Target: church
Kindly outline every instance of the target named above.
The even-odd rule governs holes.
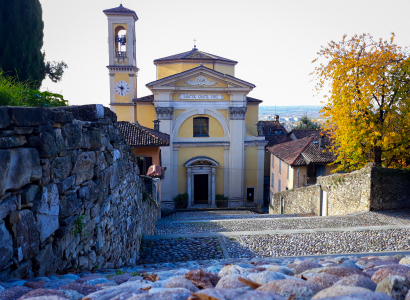
[[[135,23],[138,19],[136,12],[121,6],[103,11],[108,18],[109,60],[110,108],[117,114],[119,121],[126,121],[150,128],[159,123],[159,131],[170,135],[169,147],[161,147],[160,156],[161,166],[166,171],[161,183],[161,208],[175,208],[174,198],[180,194],[188,194],[187,208],[206,207],[216,207],[218,203],[215,199],[228,199],[224,205],[231,207],[238,207],[246,204],[263,205],[263,197],[265,146],[267,142],[258,127],[258,112],[261,101],[247,95],[257,86],[249,82],[235,77],[235,67],[239,62],[199,50],[196,46],[189,51],[153,60],[158,78],[146,84],[152,94],[138,98],[136,86],[138,70],[136,56]]]

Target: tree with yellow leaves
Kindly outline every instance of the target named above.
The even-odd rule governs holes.
[[[330,42],[318,52],[319,57],[313,61],[326,60],[317,66],[312,74],[317,81],[316,88],[318,92],[328,92],[322,113],[327,120],[323,129],[328,133],[333,143],[332,150],[337,157],[336,163],[340,164],[338,170],[351,171],[362,167],[371,162],[378,166],[401,168],[410,168],[410,59],[408,53],[408,48],[403,48],[394,44],[394,32],[389,41],[375,40],[370,34],[356,35],[349,39],[344,36],[341,42]],[[328,82],[330,89],[325,91]]]

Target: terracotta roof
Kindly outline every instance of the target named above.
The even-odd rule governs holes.
[[[123,6],[121,3],[119,7],[103,10],[103,11],[106,15],[113,14],[120,14],[129,15],[133,15],[136,22],[138,19],[138,17],[135,11],[129,9],[124,7]]]
[[[138,122],[134,123],[123,121],[121,122],[117,122],[117,126],[123,135],[129,146],[133,147],[154,146],[169,146],[170,138],[168,134],[160,132],[155,131],[152,129],[142,126]]]
[[[269,142],[268,143],[266,146],[267,147],[271,147],[275,145],[285,143],[291,141],[293,141],[292,140],[289,135],[285,135],[279,134],[281,135],[271,135],[265,136],[265,140]]]
[[[165,57],[153,60],[155,61],[153,62],[158,62],[172,60],[186,59],[201,60],[216,60],[234,63],[235,63],[236,65],[237,61],[232,60],[215,55],[200,51],[196,48],[193,48],[192,50],[185,52]]]
[[[282,134],[288,134],[287,130],[286,129],[283,124],[277,121],[260,121],[258,122],[263,124],[263,135]]]
[[[293,134],[292,133],[295,135],[296,139],[300,139],[302,138],[311,136],[319,133],[320,132],[319,130],[311,129],[294,129],[290,131],[289,134]]]
[[[320,148],[319,143],[321,138],[318,134],[312,136],[283,143],[267,148],[271,153],[284,161],[289,164],[293,166],[301,166],[306,165],[309,163],[325,163],[325,164],[333,162],[335,160],[335,156],[326,148]],[[331,145],[329,139],[325,136],[324,145],[327,146]]]
[[[133,102],[151,102],[151,104],[154,100],[154,95],[149,95],[147,96],[142,97],[134,99],[133,98]]]
[[[234,80],[235,81],[240,82],[253,88],[257,86],[253,84],[245,81],[230,75],[222,73],[206,67],[202,65],[199,66],[189,70],[185,71],[172,75],[162,78],[146,84],[147,87],[169,80],[173,78],[176,78],[186,74],[200,70],[206,70],[206,71],[225,78]]]
[[[256,103],[261,103],[264,101],[254,98],[250,97],[246,97],[247,102]]]

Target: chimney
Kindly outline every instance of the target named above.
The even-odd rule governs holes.
[[[153,121],[154,123],[154,131],[159,132],[159,125],[160,121],[159,120],[155,120]]]
[[[279,115],[275,115],[274,118],[275,121],[279,122]]]
[[[325,139],[324,135],[322,135],[320,136],[319,145],[320,148],[325,148],[324,137]]]

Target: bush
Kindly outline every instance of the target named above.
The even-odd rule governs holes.
[[[225,197],[224,194],[216,194],[215,197],[216,206],[219,207],[228,207],[228,197]]]
[[[49,91],[40,92],[39,90],[32,89],[32,86],[26,82],[19,82],[16,77],[6,76],[3,71],[0,70],[0,106],[18,106],[41,107],[49,107],[66,106],[68,105],[68,101],[64,99],[62,95],[49,92]]]
[[[174,196],[174,200],[176,208],[187,208],[188,202],[188,194],[186,193],[182,194],[178,194],[175,198]]]

